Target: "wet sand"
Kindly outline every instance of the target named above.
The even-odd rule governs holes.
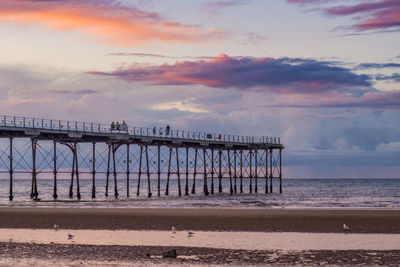
[[[397,266],[400,261],[400,250],[388,251],[354,250],[346,250],[328,251],[324,250],[314,251],[293,251],[285,252],[277,250],[263,251],[219,249],[195,247],[121,246],[109,246],[46,244],[16,243],[0,243],[0,264],[16,266],[22,261],[21,266],[26,266],[25,261],[35,265],[46,266],[66,266],[61,262],[66,262],[70,266],[110,266],[145,266],[168,265],[173,266],[180,265],[189,266],[193,265],[208,266],[218,265],[231,266],[265,265],[270,266],[299,266],[330,265],[342,266],[355,265],[374,266],[378,265],[391,266]],[[175,249],[179,256],[175,259],[161,259],[162,252]]]
[[[0,228],[17,228],[50,229],[55,224],[61,225],[63,229],[104,229],[135,230],[170,230],[172,225],[180,229],[211,231],[245,231],[268,232],[303,232],[326,233],[338,233],[343,232],[343,223],[349,225],[352,233],[400,233],[400,210],[325,210],[245,209],[146,209],[134,208],[130,209],[120,208],[116,209],[104,208],[0,208]]]
[[[123,230],[171,230],[172,224],[180,230],[209,231],[282,232],[337,233],[343,233],[343,223],[349,225],[352,233],[400,234],[400,210],[288,210],[234,209],[146,209],[56,208],[9,208],[0,208],[0,228],[52,229],[54,224],[60,225],[62,229]],[[167,244],[161,246],[109,245],[69,244],[18,243],[11,240],[0,242],[0,257],[3,265],[24,266],[27,262],[44,266],[52,266],[73,260],[77,265],[114,266],[128,266],[137,265],[141,266],[170,265],[210,265],[227,264],[231,266],[240,265],[306,265],[374,265],[397,266],[400,261],[400,249],[390,250],[359,249],[341,250],[305,250],[285,251],[277,249],[262,250],[240,249],[229,249],[209,247],[192,247]],[[162,252],[177,249],[178,259],[161,259]]]

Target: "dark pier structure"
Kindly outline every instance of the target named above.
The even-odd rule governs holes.
[[[69,197],[81,199],[80,184],[80,175],[91,175],[91,197],[96,199],[96,194],[111,195],[115,198],[120,198],[117,179],[126,179],[126,198],[130,197],[132,193],[139,196],[142,189],[150,197],[170,194],[171,179],[176,179],[177,185],[176,191],[179,196],[199,193],[205,195],[221,193],[237,194],[244,193],[260,193],[267,194],[273,192],[273,179],[279,179],[279,192],[282,193],[282,151],[284,147],[278,137],[256,137],[171,130],[167,132],[156,129],[122,126],[118,130],[107,125],[95,123],[55,120],[6,116],[0,116],[0,135],[2,143],[0,150],[0,173],[7,173],[9,177],[9,199],[13,201],[13,177],[17,172],[31,175],[31,199],[39,199],[37,176],[46,173],[53,176],[53,198],[58,199],[57,179],[61,174],[70,175]],[[96,188],[96,175],[101,173],[106,176],[105,190]],[[129,180],[134,177],[135,185]],[[151,179],[156,180],[152,184]]]

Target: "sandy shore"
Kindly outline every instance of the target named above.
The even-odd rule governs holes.
[[[55,223],[75,233],[77,229],[110,230],[166,230],[170,232],[172,224],[181,230],[207,231],[282,232],[337,233],[343,233],[343,223],[349,225],[352,233],[400,234],[400,211],[396,210],[299,210],[223,209],[133,209],[71,208],[10,208],[0,208],[0,228],[38,229],[52,229]],[[157,245],[146,246],[144,242],[139,245],[97,245],[70,243],[71,244],[24,242],[15,242],[11,239],[0,243],[0,264],[16,266],[37,265],[46,266],[63,265],[72,261],[75,265],[98,266],[174,266],[180,264],[188,266],[221,265],[240,266],[247,265],[266,266],[287,265],[305,266],[316,265],[374,265],[397,266],[400,261],[400,249],[390,250],[359,249],[311,250],[293,250],[285,251],[277,248],[261,250],[241,249],[229,249],[210,247],[182,246],[167,242],[161,246]],[[161,259],[161,253],[175,248],[178,254],[178,259]],[[275,233],[281,237],[284,238],[284,233]],[[293,240],[282,240],[282,242],[293,242]]]
[[[0,208],[0,228],[26,228],[47,229],[52,228],[54,224],[60,225],[65,229],[119,229],[142,230],[170,230],[172,225],[180,229],[211,231],[247,231],[270,232],[304,232],[327,233],[343,232],[343,223],[349,224],[352,233],[400,233],[400,211],[396,210],[297,210],[225,209],[141,209],[137,208],[127,209],[77,208]]]

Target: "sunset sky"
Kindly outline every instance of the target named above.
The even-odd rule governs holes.
[[[171,125],[173,129],[245,135],[280,136],[286,148],[284,152],[284,177],[309,177],[314,178],[339,177],[400,177],[400,0],[394,0],[117,0],[0,0],[0,114],[96,122],[127,121],[129,125],[149,127]]]

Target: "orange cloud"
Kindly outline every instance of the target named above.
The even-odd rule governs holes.
[[[43,25],[54,30],[77,30],[88,33],[103,42],[118,46],[143,45],[152,41],[181,42],[201,42],[221,37],[223,33],[219,30],[213,29],[204,30],[200,27],[171,22],[165,20],[156,13],[142,11],[134,7],[129,7],[113,4],[113,1],[42,1],[22,0],[18,1],[8,0],[2,0],[0,3],[0,22],[29,23],[35,23]]]

